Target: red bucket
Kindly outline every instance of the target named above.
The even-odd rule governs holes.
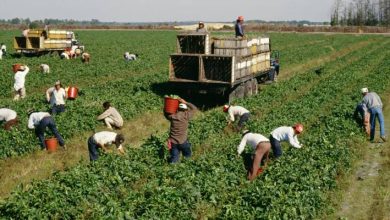
[[[13,64],[12,67],[14,73],[18,72],[18,71],[22,65],[23,64]]]
[[[58,142],[56,138],[52,137],[54,138],[50,138],[46,139],[45,140],[46,149],[50,152],[55,152],[57,149]]]
[[[78,89],[75,87],[69,87],[68,92],[68,99],[75,99],[77,97],[78,93]]]
[[[174,99],[169,97],[165,97],[164,111],[167,113],[173,114],[177,112],[179,105],[179,101],[178,99]]]

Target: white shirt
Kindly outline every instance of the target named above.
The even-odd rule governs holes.
[[[127,51],[125,54],[125,59],[128,60],[136,60],[136,55],[134,54],[129,54]]]
[[[257,145],[261,142],[269,142],[269,139],[264,136],[260,134],[252,133],[248,133],[244,135],[241,141],[239,147],[238,145],[237,151],[239,155],[243,152],[245,147],[247,144],[251,146],[254,149],[256,149]]]
[[[302,147],[299,142],[293,128],[292,127],[282,126],[284,127],[280,127],[271,132],[272,137],[279,141],[288,141],[290,145],[296,148],[300,148]]]
[[[249,113],[249,111],[243,107],[239,106],[230,106],[228,110],[229,117],[228,119],[233,122],[235,121],[235,116],[241,116],[246,113]]]
[[[69,59],[69,54],[64,52],[62,54],[61,52],[61,57],[66,58],[64,59]]]
[[[43,118],[51,116],[49,113],[45,112],[35,112],[31,114],[28,121],[28,128],[30,129],[34,129],[35,127],[35,126],[39,125],[40,122]]]
[[[24,71],[19,71],[15,73],[14,80],[15,78],[14,89],[17,91],[25,87],[25,78],[29,71],[29,68],[26,66]]]
[[[0,49],[1,50],[7,51],[6,50],[6,45],[2,45]]]
[[[49,65],[45,64],[41,64],[40,66],[42,70],[46,73],[49,73],[50,69]]]
[[[103,131],[101,132],[95,133],[93,136],[93,138],[95,142],[96,143],[103,146],[104,145],[110,145],[114,143],[117,135],[115,132]],[[122,148],[122,145],[121,145],[117,148],[120,149]]]
[[[64,100],[66,97],[66,93],[64,88],[60,88],[59,90],[56,90],[55,87],[50,87],[46,92],[47,99],[51,102],[50,103],[52,106],[57,105],[65,105],[65,100]]]
[[[7,122],[16,118],[17,117],[17,113],[13,110],[5,108],[0,108],[0,121],[5,121]]]

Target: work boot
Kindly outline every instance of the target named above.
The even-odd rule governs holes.
[[[387,138],[388,137],[384,136],[379,137],[384,141],[382,142],[387,142]]]

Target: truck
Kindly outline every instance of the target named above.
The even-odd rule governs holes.
[[[171,87],[188,94],[213,94],[222,99],[231,102],[235,99],[250,96],[258,93],[258,84],[273,80],[275,73],[275,65],[279,65],[279,57],[271,57],[271,43],[269,37],[240,38],[218,37],[210,37],[210,33],[179,33],[177,36],[177,49],[176,53],[170,55],[169,62],[169,83]]]
[[[23,31],[23,36],[18,36],[14,37],[14,48],[17,54],[33,54],[38,55],[56,52],[60,54],[61,53],[66,50],[71,50],[75,48],[79,48],[83,50],[85,46],[80,45],[73,32],[64,30],[56,30],[34,29]]]

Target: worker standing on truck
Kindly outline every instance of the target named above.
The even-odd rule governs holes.
[[[26,95],[25,82],[25,78],[29,71],[29,67],[25,65],[23,65],[19,67],[19,68],[16,72],[14,78],[15,80],[14,85],[15,93],[14,100],[19,100],[20,98],[24,99]]]
[[[183,99],[179,98],[179,103],[180,101],[179,107],[177,113],[171,114],[164,112],[164,115],[168,121],[169,120],[171,124],[170,127],[170,132],[168,140],[168,148],[170,151],[170,156],[169,163],[176,163],[179,161],[180,153],[182,151],[183,156],[187,158],[191,157],[192,153],[191,149],[191,145],[188,140],[188,129],[189,121],[194,115],[197,109],[196,106],[188,102]]]
[[[199,22],[198,25],[198,29],[197,27],[196,32],[201,33],[207,33],[207,28],[206,30],[205,26],[203,22]]]
[[[253,160],[252,168],[249,170],[247,178],[251,181],[255,179],[257,175],[261,173],[263,169],[258,167],[260,164],[264,155],[267,155],[267,159],[268,161],[268,154],[271,147],[271,145],[269,139],[264,136],[260,134],[253,133],[247,130],[246,129],[243,133],[241,142],[237,149],[238,155],[241,155],[244,150],[246,145],[250,145],[255,151],[255,154]],[[266,167],[267,163],[268,162],[266,160],[264,167]]]
[[[50,102],[51,108],[51,112],[50,112],[52,115],[66,111],[65,110],[65,100],[67,97],[65,90],[62,86],[61,82],[57,80],[54,86],[54,87],[49,88],[46,92],[46,99],[49,104]]]
[[[31,111],[28,111],[29,118],[28,123],[28,128],[31,129],[35,129],[35,133],[38,138],[40,142],[41,148],[44,149],[46,148],[44,134],[46,130],[47,126],[50,129],[53,134],[57,139],[59,143],[59,145],[66,149],[65,143],[62,137],[58,131],[54,120],[51,115],[47,112],[34,112],[33,110],[29,110]]]
[[[354,114],[354,117],[360,126],[361,125],[364,129],[365,133],[369,136],[370,136],[370,114],[368,111],[367,106],[363,103],[359,103],[356,107]]]
[[[240,106],[224,105],[223,107],[223,111],[227,113],[228,113],[228,118],[227,116],[229,126],[232,122],[234,122],[239,116],[239,120],[237,130],[239,131],[243,128],[244,124],[248,121],[250,116],[250,112],[246,109],[245,108]]]
[[[384,119],[383,115],[382,110],[383,105],[381,99],[377,93],[368,91],[368,88],[362,88],[361,90],[363,97],[362,103],[366,105],[368,110],[370,114],[370,141],[372,142],[374,141],[375,133],[376,118],[378,118],[380,126],[380,138],[385,142],[387,141],[387,137],[385,135],[385,130]]]
[[[7,49],[5,44],[3,43],[0,44],[0,49],[2,53],[3,56],[7,56]],[[1,60],[1,56],[0,58]]]
[[[235,36],[238,37],[243,37],[241,38],[245,37],[243,24],[244,22],[244,18],[243,16],[239,16],[237,19],[235,26]]]
[[[284,141],[288,141],[290,145],[296,148],[301,148],[302,144],[298,141],[297,136],[303,132],[303,125],[301,124],[296,124],[292,127],[284,126],[277,128],[271,132],[270,138],[271,145],[275,158],[279,158],[282,154],[282,150],[280,142]]]
[[[122,134],[118,134],[114,132],[104,131],[93,134],[88,140],[88,146],[90,161],[94,161],[98,159],[99,155],[98,150],[98,148],[102,148],[106,153],[108,150],[107,146],[108,146],[114,143],[116,146],[118,151],[122,154],[124,154],[124,149],[122,145],[124,142],[124,137]]]
[[[14,126],[18,124],[18,122],[17,113],[13,110],[6,108],[0,108],[0,122],[3,121],[5,122],[4,126],[4,130],[10,130],[12,126]]]
[[[112,126],[119,129],[123,126],[123,121],[122,117],[118,111],[117,110],[117,109],[111,106],[110,102],[107,101],[103,103],[103,107],[105,111],[100,115],[97,118],[97,120],[103,120],[105,123],[108,129],[112,130],[113,129]]]

